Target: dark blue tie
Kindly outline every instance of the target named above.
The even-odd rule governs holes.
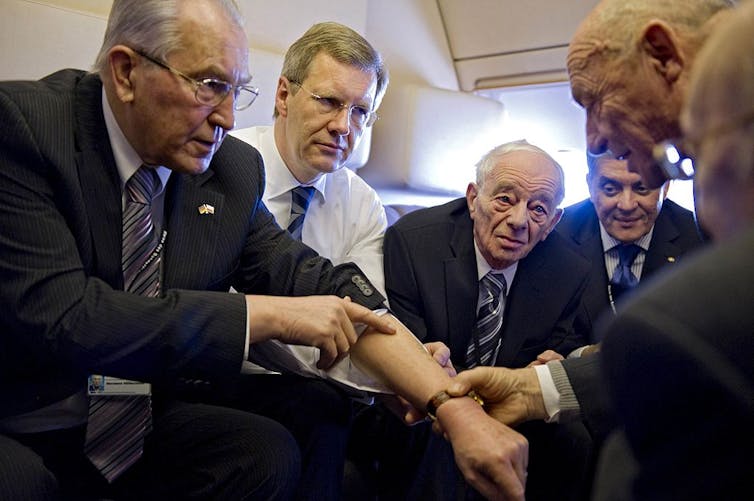
[[[289,223],[287,229],[296,240],[301,240],[302,233],[302,229],[306,211],[314,194],[315,188],[310,186],[299,186],[291,190],[292,201],[291,199],[291,213]]]
[[[507,289],[506,281],[503,275],[489,272],[480,280],[480,293],[482,300],[477,316],[476,331],[467,349],[466,360],[467,367],[471,368],[480,365],[492,365],[495,361],[495,356],[500,340],[504,306]]]
[[[632,288],[638,284],[638,279],[631,270],[631,266],[641,249],[637,244],[622,244],[617,247],[619,261],[613,274],[611,281],[613,285],[619,286],[625,289]]]

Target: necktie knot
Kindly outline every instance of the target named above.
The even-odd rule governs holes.
[[[129,179],[126,184],[126,191],[129,197],[129,201],[142,204],[150,205],[157,189],[160,185],[160,180],[155,169],[144,166],[141,166]]]
[[[301,240],[302,228],[306,211],[314,195],[315,188],[310,186],[298,186],[291,190],[291,214],[288,226],[288,230],[294,238]]]
[[[484,297],[480,311],[480,316],[482,313],[482,309],[487,308],[490,312],[499,307],[500,299],[506,289],[505,277],[501,274],[496,275],[489,271],[482,279],[480,283],[480,287],[483,292],[483,297]]]
[[[616,247],[619,261],[614,272],[611,280],[611,284],[623,289],[628,289],[638,285],[638,278],[631,270],[632,265],[641,250],[639,246],[635,244],[622,244]]]

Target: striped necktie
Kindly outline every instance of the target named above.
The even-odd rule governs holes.
[[[145,435],[151,430],[151,400],[149,395],[91,395],[85,447],[86,455],[110,483],[142,456]],[[159,191],[160,179],[154,169],[143,166],[126,182],[126,206],[123,213],[122,264],[125,291],[146,296],[156,296],[159,291],[160,247],[152,219],[151,206],[154,193]]]
[[[501,339],[501,329],[507,289],[505,277],[501,274],[495,274],[488,272],[480,282],[480,290],[481,304],[477,315],[476,330],[467,349],[466,360],[467,367],[471,368],[480,365],[491,365],[495,363]]]
[[[302,236],[302,229],[306,211],[314,194],[315,188],[310,186],[298,186],[291,190],[291,213],[289,223],[287,229],[296,240],[301,240]]]

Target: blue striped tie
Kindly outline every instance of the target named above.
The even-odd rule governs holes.
[[[296,240],[301,240],[302,236],[302,230],[306,211],[314,194],[315,188],[310,186],[299,186],[291,190],[291,213],[289,223],[287,229]]]
[[[145,435],[151,430],[151,400],[149,395],[131,395],[117,396],[91,395],[90,400],[89,417],[87,427],[85,450],[87,456],[109,482],[114,480],[142,456]],[[159,278],[160,258],[159,245],[151,214],[151,205],[154,192],[159,191],[160,181],[155,169],[142,166],[126,183],[127,202],[123,214],[122,263],[125,290],[139,295],[156,296],[159,291]]]
[[[507,289],[505,277],[501,274],[495,274],[488,272],[480,282],[480,296],[482,300],[477,317],[476,332],[468,346],[466,357],[466,366],[470,368],[480,365],[489,365],[494,364],[501,339],[501,329]]]

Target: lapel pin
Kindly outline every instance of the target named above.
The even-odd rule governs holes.
[[[198,205],[198,210],[199,214],[204,215],[213,215],[215,210],[213,206],[205,203],[199,206]]]
[[[676,260],[676,258],[672,256],[668,256],[670,257],[667,257],[667,261],[670,263],[674,263]]]

